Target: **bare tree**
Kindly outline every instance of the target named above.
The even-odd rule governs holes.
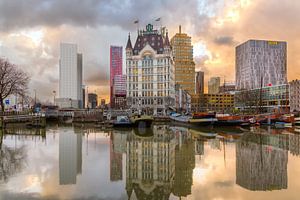
[[[22,170],[26,165],[26,159],[27,159],[25,146],[23,146],[15,148],[11,148],[4,145],[0,150],[0,181],[2,181],[7,182],[9,178],[17,173],[21,172]]]
[[[12,64],[7,60],[0,58],[0,99],[1,111],[4,112],[4,99],[13,94],[17,95],[24,96],[27,90],[29,81],[29,77],[26,73],[19,69],[18,69],[16,65]]]

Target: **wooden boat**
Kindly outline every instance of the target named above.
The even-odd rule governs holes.
[[[137,126],[140,128],[143,127],[151,127],[152,124],[154,120],[154,118],[150,116],[146,115],[135,115],[131,117],[130,116],[130,121],[132,125]]]
[[[217,116],[217,120],[214,125],[223,126],[243,126],[250,125],[250,123],[244,120],[242,117],[238,116]]]
[[[214,113],[194,113],[192,117],[189,119],[189,123],[198,125],[203,126],[208,125],[212,125],[217,121],[216,114]]]
[[[132,124],[130,120],[127,116],[117,116],[117,119],[113,121],[113,126],[116,127],[130,127]]]

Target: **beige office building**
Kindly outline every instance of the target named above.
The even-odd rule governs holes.
[[[191,37],[186,34],[181,32],[181,26],[179,26],[179,33],[176,33],[171,40],[172,52],[174,57],[175,69],[175,83],[181,85],[182,89],[187,91],[191,95],[195,94],[195,64],[193,58],[193,47],[191,43]]]

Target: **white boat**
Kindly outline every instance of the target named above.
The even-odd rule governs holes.
[[[171,114],[170,119],[178,122],[188,123],[191,117],[189,116],[183,116],[179,114],[177,115],[172,115]]]
[[[296,126],[300,126],[300,117],[296,117],[294,120],[295,127]]]

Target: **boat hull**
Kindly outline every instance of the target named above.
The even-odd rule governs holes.
[[[217,121],[216,121],[214,125],[221,126],[240,126],[246,123],[244,122],[246,121],[238,120],[219,120]]]
[[[114,122],[113,127],[132,127],[132,123],[128,122],[126,123],[115,123]]]
[[[214,125],[217,121],[217,119],[215,118],[204,118],[202,119],[190,119],[189,122],[190,123],[194,125],[201,126],[205,126]]]

